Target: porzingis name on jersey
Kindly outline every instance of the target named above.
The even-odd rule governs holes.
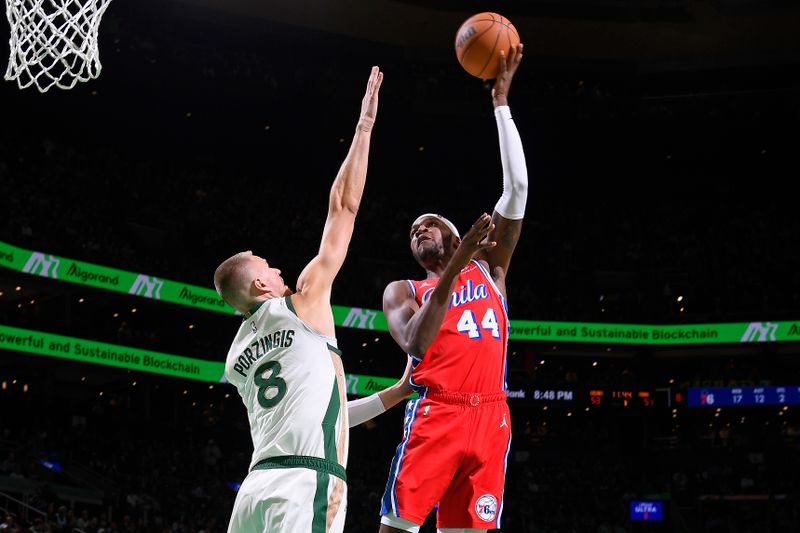
[[[487,287],[485,283],[474,285],[473,280],[468,280],[466,285],[463,285],[454,291],[451,296],[450,301],[448,305],[448,309],[461,306],[480,299],[488,299],[489,295]],[[427,302],[434,288],[430,288],[423,293],[422,300],[423,303]]]
[[[278,348],[290,347],[292,344],[295,330],[289,329],[282,329],[260,337],[251,343],[242,353],[237,359],[238,362],[233,365],[233,369],[244,377],[247,377],[246,371],[260,358],[269,351]]]

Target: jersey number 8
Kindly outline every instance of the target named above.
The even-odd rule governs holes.
[[[279,377],[281,366],[279,362],[275,361],[268,361],[257,368],[254,377],[254,381],[258,388],[257,398],[260,405],[264,408],[269,408],[273,407],[279,403],[286,393],[287,386],[285,380]],[[276,393],[269,398],[267,394],[270,389],[275,389]],[[263,374],[270,372],[269,377],[265,378]]]

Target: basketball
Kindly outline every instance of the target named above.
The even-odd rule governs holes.
[[[511,47],[520,43],[520,37],[514,25],[506,18],[496,13],[488,12],[483,12],[474,15],[467,19],[460,27],[456,35],[455,48],[457,58],[462,67],[470,74],[483,80],[496,78],[498,71],[500,54],[502,50],[507,56]]]

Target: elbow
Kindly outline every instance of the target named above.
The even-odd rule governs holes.
[[[329,206],[329,215],[346,214],[355,217],[358,211],[360,203],[357,199],[351,199],[344,197],[332,197]]]
[[[429,347],[429,343],[425,343],[418,341],[411,341],[404,343],[403,348],[407,354],[418,358],[422,358],[422,357]]]
[[[403,351],[408,355],[417,356],[417,351],[418,347],[413,343],[405,341],[407,342],[398,343]]]
[[[338,194],[332,195],[329,207],[330,212],[335,213],[344,213],[356,216],[360,205],[360,197],[351,195],[348,195],[346,191],[343,191]]]
[[[359,209],[360,201],[356,200],[349,201],[345,201],[341,208],[342,211],[348,213],[354,217],[357,215]]]
[[[507,175],[504,175],[504,184],[511,185],[516,192],[518,191],[526,193],[528,184],[528,170],[524,158],[513,158],[504,165],[504,170]]]
[[[520,175],[520,179],[514,180],[514,184],[513,188],[515,196],[522,198],[527,198],[528,192],[528,185],[527,172],[521,172]]]
[[[390,327],[390,332],[398,347],[408,355],[417,356],[419,348],[418,343],[414,342],[412,338],[403,331],[392,330]]]

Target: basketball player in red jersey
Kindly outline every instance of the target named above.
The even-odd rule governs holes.
[[[428,274],[424,281],[394,281],[385,289],[383,307],[393,339],[409,354],[414,367],[410,384],[421,395],[407,404],[403,436],[391,465],[388,482],[382,500],[380,533],[417,532],[430,512],[438,505],[437,523],[440,533],[462,533],[500,528],[506,463],[511,441],[510,415],[506,401],[506,355],[509,326],[507,312],[505,278],[521,229],[527,194],[527,173],[521,141],[508,107],[508,90],[522,57],[521,43],[500,59],[500,72],[493,86],[492,95],[499,136],[503,173],[503,193],[491,217],[484,213],[461,239],[455,225],[438,214],[423,214],[411,224],[410,243],[413,256]]]

